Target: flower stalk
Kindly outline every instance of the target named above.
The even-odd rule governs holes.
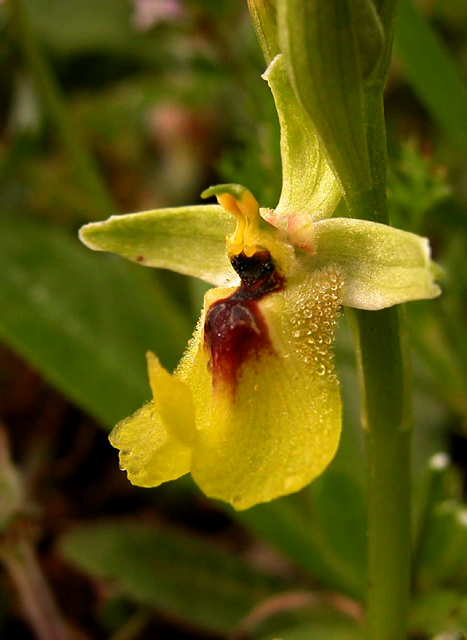
[[[368,565],[367,640],[403,640],[407,637],[411,576],[411,507],[410,478],[412,421],[411,378],[405,329],[403,308],[398,306],[374,312],[350,309],[352,330],[357,348],[357,361],[361,387],[362,421],[365,433],[368,498]],[[373,184],[373,189],[350,204],[351,216],[389,224],[389,217],[386,204],[386,142],[382,90],[375,87],[368,92],[366,102],[367,137]]]
[[[373,640],[401,640],[406,639],[410,584],[411,533],[410,526],[410,460],[411,426],[410,377],[407,368],[403,332],[403,314],[397,307],[374,312],[353,309],[351,323],[357,347],[359,373],[361,382],[362,416],[366,445],[368,496],[368,585],[367,608],[367,638]]]

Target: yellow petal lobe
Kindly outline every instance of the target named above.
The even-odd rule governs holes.
[[[196,371],[196,381],[189,372],[186,380],[193,392],[197,411],[197,437],[193,448],[192,473],[194,480],[208,496],[229,502],[237,509],[244,509],[299,490],[323,472],[334,456],[338,445],[341,427],[341,407],[338,383],[333,368],[331,348],[334,327],[340,304],[340,277],[334,270],[328,269],[308,274],[300,273],[290,280],[284,290],[266,296],[257,303],[266,323],[273,350],[261,349],[243,360],[236,380],[234,395],[229,382],[213,386],[206,362],[210,360],[202,339],[192,361],[192,371]]]
[[[154,405],[168,432],[172,434],[186,446],[191,446],[195,433],[195,412],[192,395],[188,386],[180,379],[172,375],[161,365],[159,359],[151,352],[147,352],[147,356],[149,380],[152,392]]]
[[[182,381],[171,375],[162,367],[154,354],[148,353],[148,367],[151,387],[154,399],[128,418],[120,422],[109,435],[111,445],[120,450],[119,457],[122,470],[126,470],[130,483],[144,487],[153,487],[167,481],[179,478],[190,470],[191,452],[190,444],[195,434],[194,408],[190,390]]]

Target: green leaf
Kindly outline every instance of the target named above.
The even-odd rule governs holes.
[[[200,278],[212,284],[221,285],[233,272],[226,255],[226,237],[232,233],[235,227],[234,218],[217,205],[203,205],[186,207],[172,208],[111,217],[107,220],[86,225],[80,230],[80,238],[89,248],[100,251],[110,251],[142,265],[163,268]]]
[[[418,574],[417,578],[420,589],[429,590],[444,584],[458,584],[463,582],[465,588],[467,569],[467,509],[453,500],[448,500],[436,505],[427,523],[427,527],[419,550],[418,563]]]
[[[425,465],[426,470],[424,479],[423,496],[421,500],[419,522],[417,522],[416,537],[414,547],[414,556],[413,560],[414,574],[418,574],[419,556],[423,555],[426,544],[426,536],[430,537],[430,531],[432,523],[437,520],[436,510],[439,504],[448,498],[447,483],[447,479],[448,473],[451,469],[451,460],[449,455],[444,452],[438,452],[430,457]]]
[[[383,51],[385,38],[382,26],[372,0],[353,0],[354,24],[356,27],[356,33],[359,50],[359,55],[363,73],[363,77],[366,78],[370,75],[378,64]]]
[[[328,545],[333,548],[340,559],[342,566],[347,566],[349,574],[360,580],[360,588],[363,593],[366,587],[366,557],[367,553],[366,536],[366,506],[362,492],[353,479],[347,474],[335,471],[331,468],[310,486],[312,510],[310,514],[314,527],[326,540]]]
[[[298,509],[292,498],[283,498],[269,503],[260,505],[248,510],[236,513],[236,518],[248,526],[258,535],[284,554],[316,580],[331,589],[343,592],[357,599],[364,599],[364,594],[362,576],[358,575],[341,560],[339,553],[332,545],[319,528],[310,524],[310,514],[308,510]]]
[[[464,595],[454,591],[447,590],[443,590],[428,594],[417,599],[413,606],[410,624],[412,631],[419,636],[425,637],[443,633],[456,631],[466,633],[467,631],[467,599]]]
[[[277,28],[275,0],[248,0],[248,5],[251,16],[257,37],[259,43],[267,64],[280,52],[277,35]]]
[[[115,522],[94,525],[72,531],[63,538],[60,545],[60,551],[67,560],[96,578],[112,583],[120,593],[140,604],[159,609],[165,613],[207,630],[220,633],[231,632],[254,607],[270,596],[287,588],[289,584],[256,571],[241,561],[215,547],[212,543],[191,538],[142,525]]]
[[[355,3],[351,0],[278,0],[278,18],[280,42],[293,88],[316,128],[326,153],[328,161],[336,176],[346,199],[371,188],[371,178],[363,110],[364,83],[360,52],[361,43],[357,36],[360,3]]]
[[[281,629],[275,634],[262,635],[260,640],[356,640],[363,640],[363,633],[354,622],[337,612],[324,614],[319,611],[310,613],[308,621]]]
[[[450,139],[452,144],[467,154],[467,88],[459,71],[453,63],[444,47],[420,14],[411,0],[399,0],[396,20],[395,41],[395,50],[401,59],[406,77],[424,105],[434,119]]]
[[[263,76],[268,83],[273,94],[278,114],[281,131],[282,189],[279,203],[274,212],[275,224],[286,225],[289,216],[298,215],[311,221],[331,216],[340,198],[340,190],[332,172],[328,165],[323,149],[311,121],[297,99],[290,83],[284,64],[283,56],[279,55],[271,63]]]
[[[407,301],[437,297],[440,293],[440,289],[434,282],[428,239],[383,224],[362,220],[339,218],[319,221],[313,226],[316,254],[305,258],[313,269],[333,265],[339,269],[343,280],[342,295],[343,305],[361,309],[374,310],[381,309]]]
[[[91,52],[115,53],[121,56],[123,51],[135,55],[134,50],[138,45],[138,36],[131,27],[131,10],[126,0],[80,0],[80,2],[62,2],[58,0],[25,0],[25,5],[34,23],[39,34],[56,53],[64,55],[75,54],[85,54]]]
[[[150,348],[158,353],[163,363],[170,368],[175,366],[190,334],[190,328],[164,290],[149,273],[111,257],[94,255],[62,231],[22,220],[2,217],[0,224],[2,247],[0,254],[0,297],[5,300],[0,317],[0,336],[28,360],[58,389],[106,425],[111,426],[140,406],[149,396],[144,353]]]
[[[416,233],[421,229],[426,216],[434,210],[437,205],[448,198],[451,192],[444,173],[438,170],[432,159],[422,152],[421,146],[412,139],[402,145],[399,159],[388,167],[388,203],[391,213],[391,220],[394,225]]]
[[[385,86],[392,56],[394,34],[396,7],[396,0],[372,0],[378,15],[383,32],[384,40],[382,50],[376,66],[373,71],[366,79],[366,85],[377,84],[381,87]]]

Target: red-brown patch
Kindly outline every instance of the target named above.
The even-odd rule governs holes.
[[[232,259],[232,265],[241,278],[241,285],[233,294],[212,304],[207,313],[204,328],[205,347],[210,354],[210,365],[214,388],[221,381],[230,385],[234,393],[239,371],[246,358],[259,357],[262,352],[275,353],[269,335],[267,325],[257,303],[266,296],[283,288],[285,279],[279,275],[268,251],[261,251],[248,258],[242,253]]]

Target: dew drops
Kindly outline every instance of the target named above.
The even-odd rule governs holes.
[[[289,313],[284,316],[283,321],[290,341],[290,346],[301,358],[303,363],[309,367],[311,375],[335,379],[333,371],[333,355],[331,350],[334,330],[340,310],[340,291],[342,283],[339,272],[334,268],[328,268],[314,271],[305,278],[302,284],[291,287],[289,292],[290,298]]]

